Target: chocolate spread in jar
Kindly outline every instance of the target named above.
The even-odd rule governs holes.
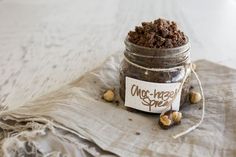
[[[125,41],[126,49],[124,53],[126,60],[124,59],[121,65],[120,72],[120,94],[122,99],[125,100],[125,91],[126,77],[149,82],[160,83],[171,83],[182,82],[186,73],[188,76],[183,86],[181,93],[180,105],[182,105],[187,99],[190,83],[190,72],[186,70],[184,66],[189,63],[189,48],[188,39],[183,32],[179,30],[175,22],[171,22],[163,19],[158,19],[153,22],[143,22],[141,26],[136,26],[134,31],[130,31]],[[147,70],[146,68],[163,69],[169,69],[171,70],[157,71]]]

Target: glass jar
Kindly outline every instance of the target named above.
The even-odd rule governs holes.
[[[188,65],[190,62],[190,55],[189,51],[190,47],[188,37],[186,44],[179,47],[171,48],[151,48],[139,46],[130,42],[127,37],[125,41],[126,48],[124,52],[124,58],[120,66],[120,94],[121,98],[125,101],[125,106],[148,112],[160,113],[160,110],[155,110],[155,108],[152,112],[150,107],[145,109],[146,101],[150,101],[154,107],[164,107],[157,104],[161,102],[156,99],[161,96],[165,100],[164,96],[169,94],[170,100],[173,96],[173,91],[167,92],[170,87],[175,84],[179,86],[183,82],[179,97],[179,99],[177,95],[178,107],[174,110],[178,110],[180,106],[184,104],[187,99],[190,86],[190,75],[191,71],[189,67],[187,70],[185,65]],[[138,99],[141,99],[140,105],[145,105],[141,107],[134,107],[137,106],[139,102],[137,103]],[[134,96],[139,98],[136,100],[132,100],[126,101],[126,99],[134,99]],[[130,84],[130,79],[132,84],[137,84],[132,86],[127,83],[128,80]],[[159,96],[157,93],[155,86],[159,90]],[[127,94],[131,90],[131,94]]]

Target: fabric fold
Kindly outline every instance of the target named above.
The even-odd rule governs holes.
[[[236,122],[234,122],[236,109],[235,105],[236,101],[235,93],[236,91],[236,70],[231,69],[226,67],[203,60],[197,62],[197,71],[201,79],[205,93],[206,101],[206,112],[205,119],[200,127],[185,136],[175,140],[171,136],[180,132],[199,121],[201,115],[200,104],[190,105],[188,103],[182,108],[183,116],[182,124],[168,130],[163,130],[158,127],[158,115],[139,112],[132,112],[128,111],[124,108],[123,103],[119,98],[119,67],[122,57],[119,55],[113,55],[99,67],[92,71],[87,73],[81,78],[63,87],[58,90],[40,97],[15,109],[2,111],[0,114],[1,141],[0,145],[2,148],[1,154],[7,156],[13,156],[17,153],[27,156],[34,154],[45,156],[80,156],[84,157],[93,156],[112,156],[135,157],[142,156],[146,157],[165,156],[179,156],[183,157],[191,156],[195,157],[199,156],[232,157],[236,155]],[[110,88],[115,88],[118,102],[114,103],[107,103],[101,97],[104,90]],[[193,86],[197,88],[197,82],[193,80]]]

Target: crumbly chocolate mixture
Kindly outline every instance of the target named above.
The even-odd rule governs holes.
[[[186,37],[183,32],[179,30],[176,23],[175,22],[162,19],[158,18],[160,19],[155,20],[152,22],[142,22],[142,26],[137,26],[135,27],[135,31],[130,31],[128,34],[128,40],[133,43],[142,46],[152,48],[171,48],[180,46],[185,44],[187,41]]]

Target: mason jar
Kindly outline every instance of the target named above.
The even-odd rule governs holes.
[[[127,37],[125,40],[125,45],[124,58],[120,66],[120,93],[121,99],[123,99],[126,107],[148,112],[156,113],[160,113],[169,106],[169,109],[177,110],[184,104],[187,99],[189,91],[190,85],[190,77],[191,71],[189,67],[190,63],[190,51],[189,53],[190,46],[188,38],[186,44],[178,47],[172,48],[150,48],[137,45],[130,42]]]

